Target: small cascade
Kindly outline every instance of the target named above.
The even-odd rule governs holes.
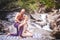
[[[38,37],[42,39],[42,38],[48,38],[48,39],[53,38],[50,36],[51,32],[54,30],[50,29],[50,20],[48,20],[48,16],[49,14],[45,13],[44,14],[31,14],[31,15],[29,15],[29,18],[27,22],[28,23],[28,27],[27,30],[28,30],[33,33],[33,38],[38,38]],[[15,20],[14,18],[18,12],[13,12],[8,14],[5,18],[7,18],[8,19],[8,21],[3,20],[2,22],[3,25],[6,26],[6,28],[8,27],[9,28],[9,30],[11,33],[16,33],[16,28],[14,28],[14,22]],[[54,16],[52,18],[55,18]],[[13,28],[13,31],[12,31]],[[31,17],[33,17],[31,18]],[[15,30],[15,31],[14,31]],[[14,32],[13,31],[14,31]]]

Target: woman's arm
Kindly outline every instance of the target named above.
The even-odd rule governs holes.
[[[18,26],[21,26],[27,23],[28,17],[26,15],[23,21],[24,22],[20,22],[22,23]]]
[[[18,21],[18,16],[20,16],[19,12],[15,17],[15,22],[19,22],[20,23],[19,19]]]
[[[18,28],[19,30],[20,28],[20,27],[26,24],[28,19],[28,17],[26,15],[23,21],[23,23],[22,21]]]

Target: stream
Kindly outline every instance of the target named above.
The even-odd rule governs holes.
[[[28,24],[28,28],[26,29],[33,33],[33,37],[31,38],[32,37],[28,37],[24,39],[24,38],[21,40],[31,40],[29,39],[34,40],[41,40],[39,39],[44,40],[49,40],[54,39],[54,38],[50,36],[52,31],[54,31],[50,29],[50,23],[48,19],[47,18],[48,14],[47,13],[41,14],[43,13],[39,14],[32,14],[27,16],[29,17],[27,22]],[[1,23],[4,25],[6,30],[8,30],[9,27],[9,31],[12,33],[16,33],[17,32],[15,27],[14,29],[14,24],[15,18],[14,20],[15,15],[19,12],[11,12],[13,13],[8,13],[8,14],[5,18],[9,20],[7,21],[8,20],[3,20]],[[0,40],[5,40],[3,39],[9,40],[13,40],[11,39],[16,40],[20,40],[19,37],[8,36],[6,35],[1,35],[0,38]],[[34,18],[31,18],[32,17]],[[4,34],[4,33],[3,32],[3,34]]]

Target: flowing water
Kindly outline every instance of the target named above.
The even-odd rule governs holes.
[[[48,14],[44,13],[46,14],[39,14],[39,17],[38,18],[42,21],[35,21],[35,22],[31,20],[31,18],[28,19],[27,24],[28,22],[28,26],[27,30],[31,31],[32,33],[33,31],[33,38],[47,39],[46,38],[48,39],[52,37],[50,37],[50,32],[52,32],[52,30],[50,28],[50,24],[47,20],[47,18]],[[11,13],[10,13],[5,17],[9,20],[7,21],[2,21],[2,24],[6,26],[6,28],[9,28],[9,31],[12,33],[16,33],[16,28],[14,28],[14,20],[15,22],[14,18],[18,12],[13,12]],[[29,15],[29,17],[30,17],[30,16]],[[17,39],[16,38],[16,40],[17,40]]]

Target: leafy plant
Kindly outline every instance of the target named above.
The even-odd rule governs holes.
[[[33,12],[33,11],[38,9],[40,4],[40,3],[45,4],[45,5],[47,8],[51,8],[59,6],[60,4],[58,5],[56,5],[55,0],[0,0],[0,4],[3,5],[4,5],[3,8],[5,8],[9,10],[10,9],[18,6],[22,8],[24,8],[29,12]],[[6,4],[7,5],[5,5],[5,4]],[[3,6],[0,6],[1,7]]]
[[[18,5],[22,8],[24,8],[31,12],[39,8],[36,6],[38,5],[37,2],[37,0],[20,0],[16,2],[16,5]]]
[[[41,2],[47,6],[47,8],[54,7],[55,5],[55,4],[54,0],[40,0],[40,2]]]

